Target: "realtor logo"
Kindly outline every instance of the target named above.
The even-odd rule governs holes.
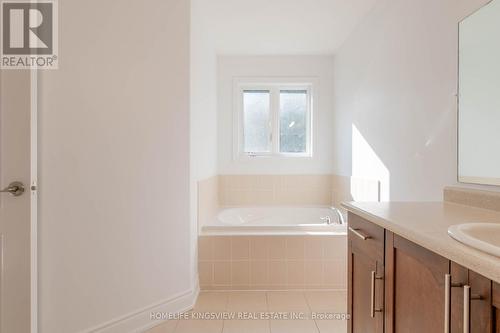
[[[1,14],[2,22],[1,27],[2,31],[1,36],[1,68],[6,69],[10,68],[15,69],[57,69],[58,62],[57,53],[57,4],[55,0],[26,1],[5,0],[1,0]]]

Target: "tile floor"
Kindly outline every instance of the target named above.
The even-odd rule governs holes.
[[[347,305],[346,292],[342,291],[271,291],[267,292],[251,291],[240,292],[232,291],[230,292],[201,292],[193,311],[197,313],[212,312],[243,313],[301,313],[308,316],[313,313],[345,313]],[[347,333],[347,322],[343,320],[280,319],[260,320],[204,320],[183,319],[168,321],[151,329],[146,333]]]

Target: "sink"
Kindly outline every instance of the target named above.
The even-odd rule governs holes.
[[[462,224],[450,226],[448,230],[449,235],[456,240],[466,245],[482,251],[495,256],[500,257],[500,224],[492,223],[465,223],[467,224]]]

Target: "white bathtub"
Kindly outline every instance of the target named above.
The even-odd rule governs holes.
[[[341,216],[335,208],[327,207],[303,207],[281,206],[263,206],[259,207],[247,207],[222,209],[212,223],[205,224],[202,228],[202,235],[309,235],[346,235],[346,224],[343,223]],[[331,223],[327,223],[328,218]]]

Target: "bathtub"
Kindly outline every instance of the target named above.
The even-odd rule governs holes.
[[[268,206],[262,206],[258,207],[250,207],[230,208],[222,209],[213,221],[204,225],[201,230],[201,235],[219,235],[223,236],[230,235],[343,235],[347,235],[346,226],[343,220],[342,215],[337,209],[330,207],[322,207]]]
[[[255,207],[223,208],[212,221],[202,226],[198,240],[198,264],[200,288],[206,290],[345,290],[347,286],[347,230],[337,209],[329,207],[259,206]],[[327,217],[331,223],[327,224]]]

